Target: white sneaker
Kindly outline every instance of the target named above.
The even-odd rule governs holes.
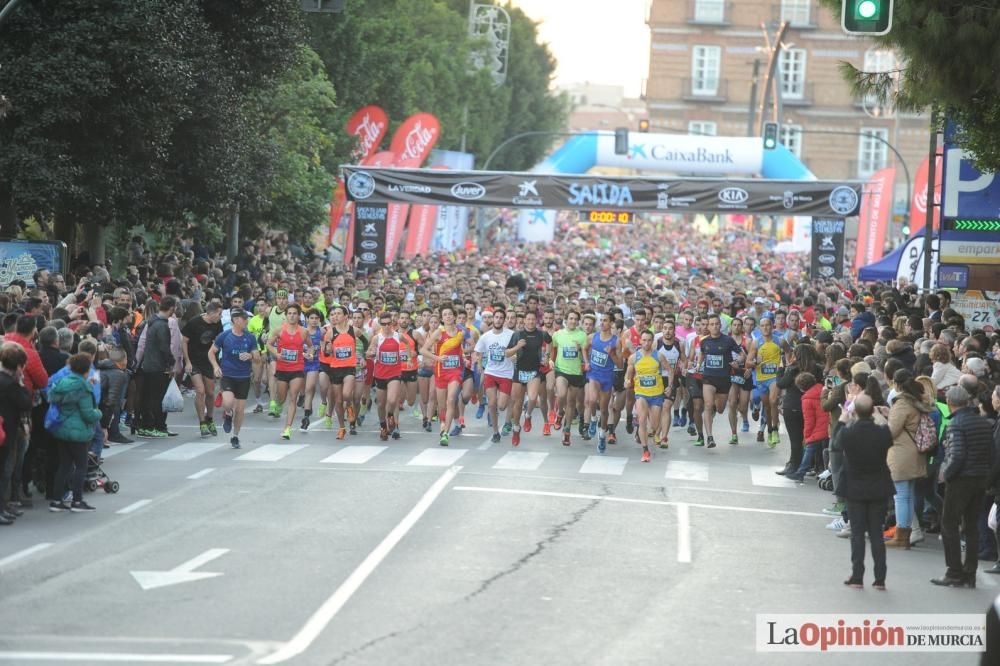
[[[820,474],[818,475],[817,479],[820,480],[824,480],[832,476],[832,472],[829,470],[825,470]]]
[[[847,527],[847,523],[843,519],[842,517],[837,517],[832,520],[827,526],[826,524],[826,529],[839,531],[844,529]]]
[[[925,536],[922,530],[919,526],[913,526],[910,537],[910,544],[915,545],[920,542],[924,540]]]
[[[851,538],[851,530],[849,526],[847,526],[840,531],[835,535],[839,538]]]

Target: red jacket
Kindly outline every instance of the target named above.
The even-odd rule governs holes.
[[[816,383],[802,395],[801,403],[804,421],[803,443],[810,444],[829,438],[829,413],[824,411],[821,404],[820,395],[823,387],[821,383]]]
[[[24,384],[29,393],[47,386],[49,377],[43,365],[39,355],[33,344],[26,338],[16,333],[9,333],[4,336],[4,340],[17,343],[23,347],[27,355],[27,361],[24,371]]]

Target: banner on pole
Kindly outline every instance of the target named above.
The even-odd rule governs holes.
[[[356,227],[354,252],[357,258],[357,267],[358,271],[368,272],[385,266],[385,255],[386,229],[388,214],[388,205],[377,203],[365,203],[355,205],[355,221]]]
[[[812,278],[837,279],[843,278],[844,268],[845,220],[836,218],[813,218],[811,222],[811,231],[812,245],[810,274]]]
[[[874,263],[883,256],[886,232],[892,206],[893,186],[896,169],[891,167],[876,172],[865,186],[862,195],[861,211],[859,216],[857,252],[855,262],[855,269]]]

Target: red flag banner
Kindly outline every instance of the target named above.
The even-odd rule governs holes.
[[[927,204],[927,190],[929,170],[929,160],[925,158],[918,169],[911,198],[910,217],[909,221],[910,231],[909,237],[921,235],[926,222]],[[942,156],[936,156],[936,162],[934,196],[936,206],[933,217],[935,228],[940,228],[940,204],[943,163]]]
[[[350,117],[345,125],[347,135],[357,137],[357,143],[352,155],[357,163],[361,163],[377,151],[378,147],[388,128],[388,119],[384,110],[373,104],[361,108]],[[332,244],[336,233],[346,210],[347,202],[343,179],[338,177],[331,203],[328,243]],[[345,261],[349,261],[347,255],[353,246],[349,243],[344,251]],[[353,229],[348,229],[348,236],[351,241]]]
[[[404,168],[417,168],[428,158],[440,135],[440,123],[436,117],[428,113],[419,113],[411,116],[404,121],[395,132],[389,149],[398,156],[393,166]],[[386,237],[386,254],[385,261],[387,265],[392,263],[396,256],[410,209],[409,204],[389,204]]]
[[[859,216],[857,250],[855,261],[855,269],[874,263],[883,256],[886,231],[888,227],[892,205],[895,168],[886,168],[874,173],[862,191],[861,211]]]

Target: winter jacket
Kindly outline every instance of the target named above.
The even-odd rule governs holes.
[[[803,440],[804,444],[812,444],[829,438],[829,415],[822,407],[820,396],[823,386],[817,382],[802,395],[801,404],[804,421]]]
[[[867,311],[862,311],[852,319],[850,329],[851,336],[856,341],[861,335],[865,328],[876,326],[876,321],[874,313]]]
[[[94,437],[95,426],[101,418],[101,412],[96,408],[92,387],[87,379],[75,373],[70,373],[59,380],[48,392],[48,398],[51,405],[55,405],[59,412],[59,421],[52,433],[56,438],[66,441],[89,443]]]
[[[927,475],[927,456],[917,450],[915,439],[921,416],[931,413],[931,408],[922,401],[902,392],[896,398],[889,409],[888,424],[893,440],[893,445],[888,454],[888,464],[894,481],[904,481],[923,478]]]
[[[16,440],[21,423],[21,418],[30,411],[32,404],[31,394],[15,380],[14,376],[6,372],[0,371],[0,415],[3,419],[3,427],[6,437],[4,446],[8,446]]]
[[[128,374],[108,358],[98,363],[100,373],[101,395],[100,410],[102,414],[101,421],[102,428],[108,428],[115,414],[118,410],[127,389],[128,379]]]
[[[895,494],[895,489],[887,463],[887,452],[892,448],[892,438],[887,427],[877,425],[870,419],[860,419],[842,428],[837,438],[844,450],[845,462],[843,475],[844,479],[837,493],[842,494],[850,501],[871,501],[887,499]]]
[[[172,372],[175,365],[175,359],[171,351],[171,330],[167,319],[159,315],[150,319],[144,331],[144,341],[141,368],[143,372],[156,373]]]
[[[824,389],[821,393],[821,404],[823,409],[830,414],[829,421],[830,425],[829,432],[831,438],[835,430],[842,411],[842,406],[846,401],[846,383],[842,382],[829,389]]]
[[[5,341],[15,342],[23,347],[27,355],[27,361],[23,373],[25,387],[30,394],[45,387],[49,378],[37,351],[31,342],[26,338],[16,333],[10,333],[4,336]]]
[[[935,362],[933,365],[933,370],[931,378],[939,393],[940,393],[957,384],[961,378],[962,374],[960,370],[951,363]]]
[[[69,355],[56,347],[43,347],[39,352],[39,356],[46,371],[50,378],[60,370],[66,366]]]
[[[899,360],[908,371],[913,372],[916,362],[916,355],[911,345],[907,345],[903,348],[898,350],[892,354],[888,354],[887,358],[894,358]]]
[[[802,393],[795,385],[795,379],[800,371],[797,365],[793,363],[778,373],[777,386],[785,391],[782,398],[781,407],[782,412],[801,412],[801,399]],[[812,374],[818,379],[823,377],[823,369],[816,365],[812,370]]]
[[[1000,480],[1000,417],[994,420],[992,431],[993,438],[991,471],[988,483],[989,492],[994,495],[1000,495],[1000,488],[998,488]]]
[[[941,473],[945,481],[953,480],[958,477],[986,477],[990,474],[992,463],[993,441],[992,425],[988,419],[980,415],[975,407],[966,407],[955,412],[951,415],[945,436],[945,454],[941,469]]]

